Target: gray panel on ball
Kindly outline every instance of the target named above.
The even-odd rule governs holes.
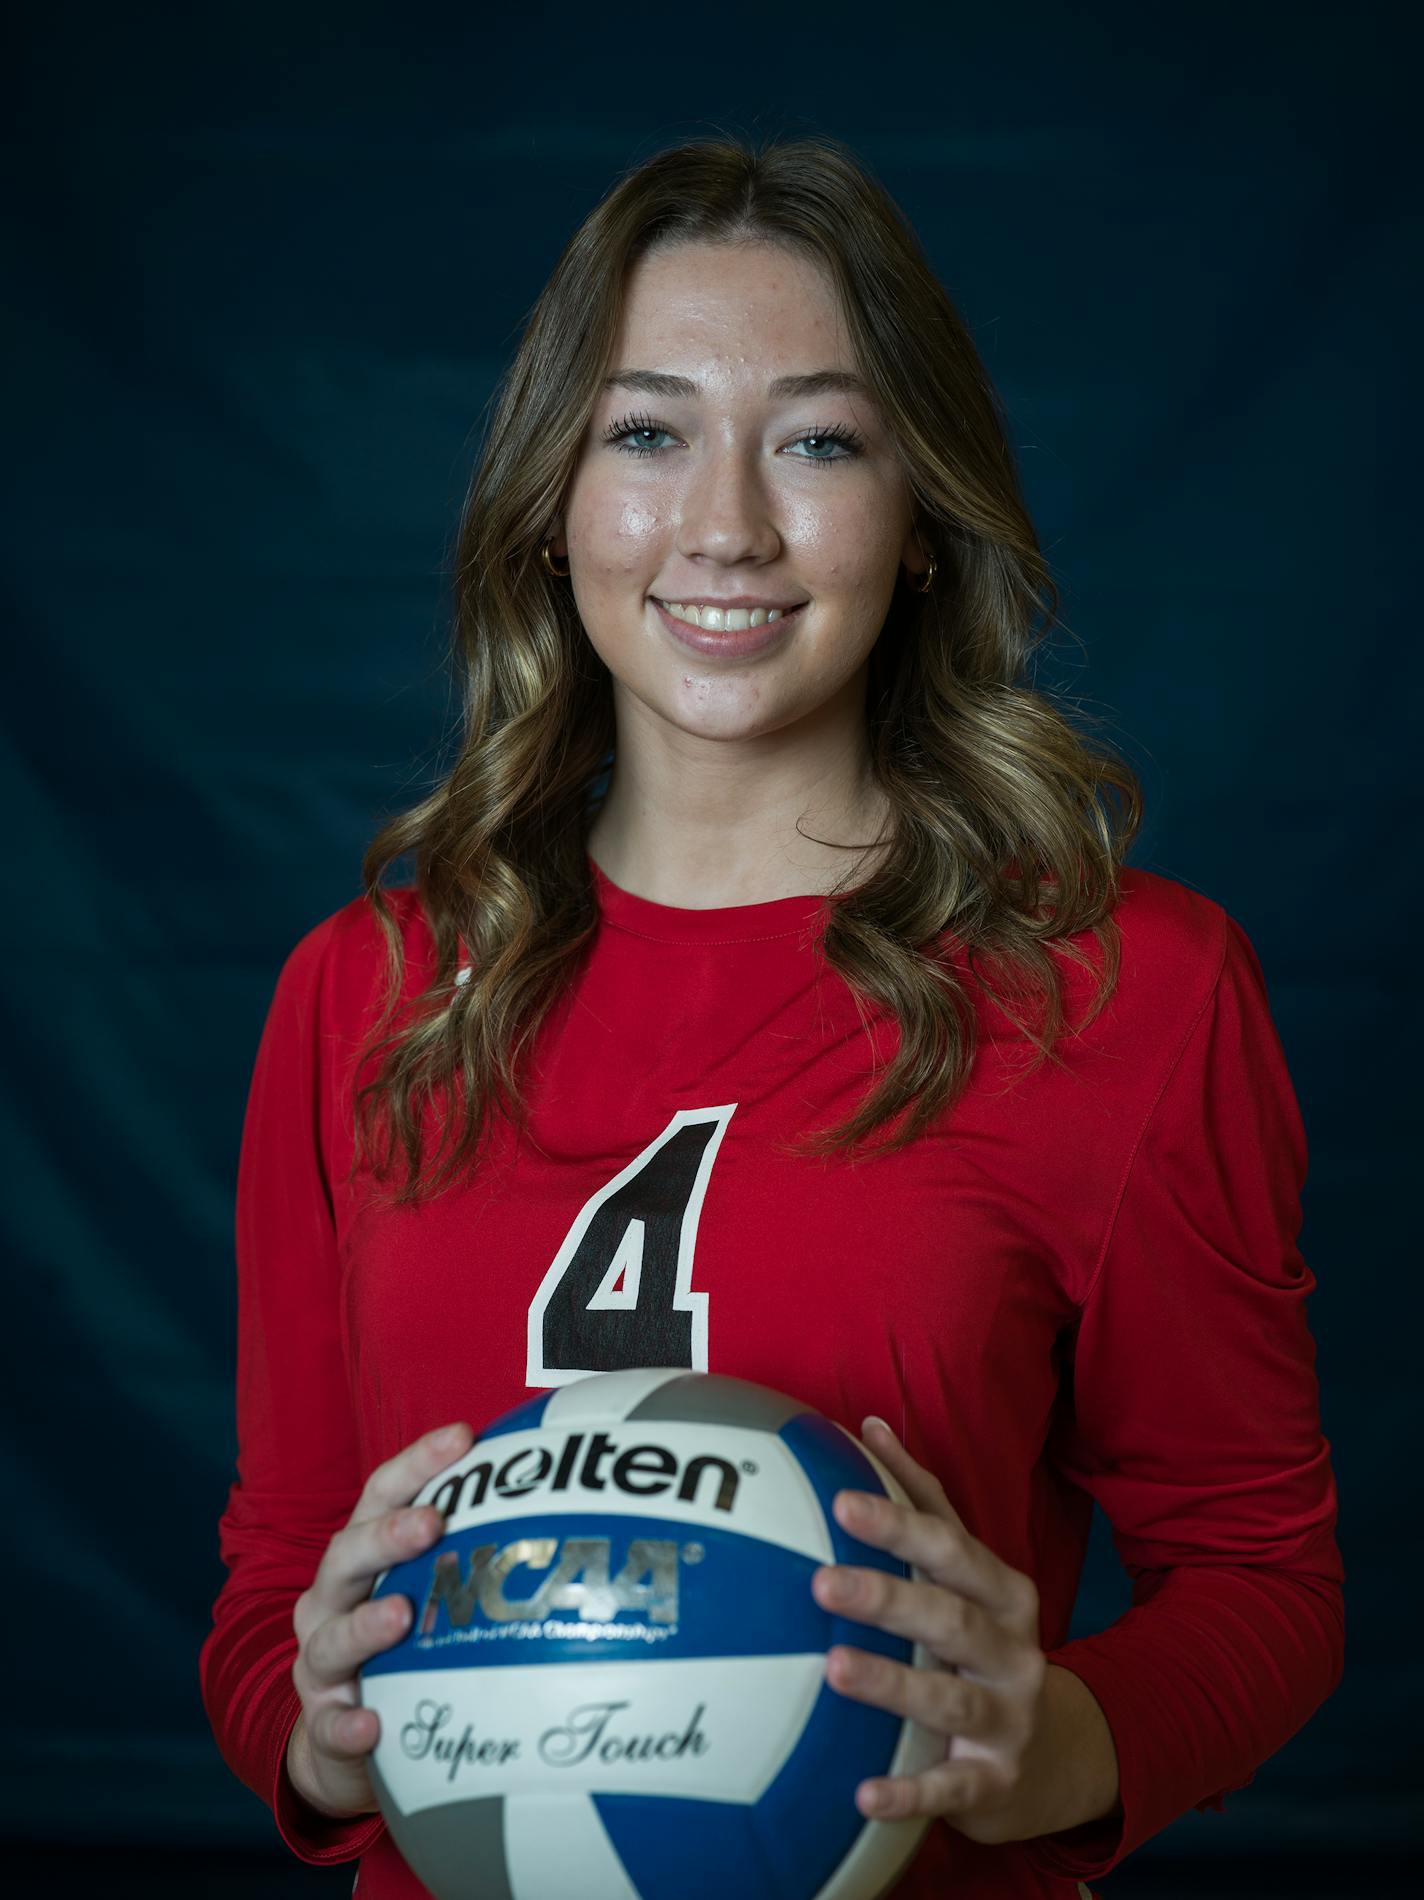
[[[786,1422],[813,1409],[766,1386],[725,1375],[689,1374],[662,1384],[627,1414],[627,1421],[648,1421],[712,1423],[778,1432]]]
[[[438,1900],[513,1900],[504,1847],[503,1796],[487,1796],[425,1809],[392,1821],[393,1807],[383,1804],[389,1826],[405,1861]]]

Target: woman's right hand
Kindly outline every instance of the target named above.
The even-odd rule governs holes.
[[[300,1645],[291,1672],[303,1706],[289,1739],[285,1766],[294,1789],[315,1811],[334,1819],[378,1811],[366,1764],[381,1730],[376,1711],[360,1706],[357,1673],[363,1662],[402,1639],[415,1612],[409,1598],[399,1594],[368,1600],[376,1577],[384,1570],[429,1548],[444,1531],[444,1519],[434,1506],[406,1509],[423,1485],[472,1446],[475,1434],[462,1422],[425,1435],[373,1471],[347,1524],[331,1538],[310,1587],[297,1599],[292,1622]]]

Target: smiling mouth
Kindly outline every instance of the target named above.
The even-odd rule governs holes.
[[[752,609],[676,603],[652,597],[665,612],[689,625],[707,631],[743,631],[775,622],[799,611],[804,602],[789,608]]]

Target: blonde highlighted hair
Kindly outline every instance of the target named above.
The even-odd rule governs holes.
[[[847,147],[825,136],[752,143],[720,137],[678,144],[627,172],[579,226],[560,255],[491,404],[489,425],[462,517],[454,559],[454,649],[463,689],[463,735],[454,765],[432,795],[384,825],[365,853],[362,879],[387,941],[390,981],[383,1012],[363,1052],[376,1071],[356,1092],[357,1157],[385,1181],[404,1163],[394,1205],[437,1194],[473,1167],[494,1114],[524,1120],[524,1064],[539,1027],[574,975],[598,927],[586,848],[592,793],[615,743],[611,682],[580,623],[569,587],[548,574],[539,554],[569,484],[615,341],[629,267],[654,246],[761,240],[789,247],[827,272],[839,295],[859,372],[870,386],[906,469],[920,541],[939,566],[933,591],[922,595],[900,580],[869,664],[866,711],[871,769],[892,810],[892,838],[868,876],[829,907],[820,952],[867,1009],[898,1021],[899,1044],[849,1119],[795,1144],[804,1153],[887,1151],[913,1139],[963,1091],[975,1053],[974,999],[940,952],[947,935],[965,947],[973,977],[1049,1061],[1067,1024],[1056,950],[1097,973],[1086,1022],[1106,1004],[1118,979],[1118,871],[1141,822],[1140,783],[1125,760],[1087,741],[1028,675],[1029,658],[1059,619],[1060,600],[1025,508],[1000,403],[964,324],[894,202]],[[430,983],[402,1007],[402,941],[380,880],[408,856],[436,952]],[[438,1104],[440,1139],[427,1151],[424,1111]],[[1065,941],[1090,930],[1100,958]],[[465,946],[469,980],[456,981]]]

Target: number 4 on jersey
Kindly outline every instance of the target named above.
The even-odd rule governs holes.
[[[707,1295],[691,1286],[698,1223],[710,1173],[735,1104],[712,1108],[678,1111],[650,1145],[583,1205],[542,1281],[528,1314],[527,1384],[532,1387],[561,1385],[591,1373],[645,1366],[679,1366],[707,1371]]]

